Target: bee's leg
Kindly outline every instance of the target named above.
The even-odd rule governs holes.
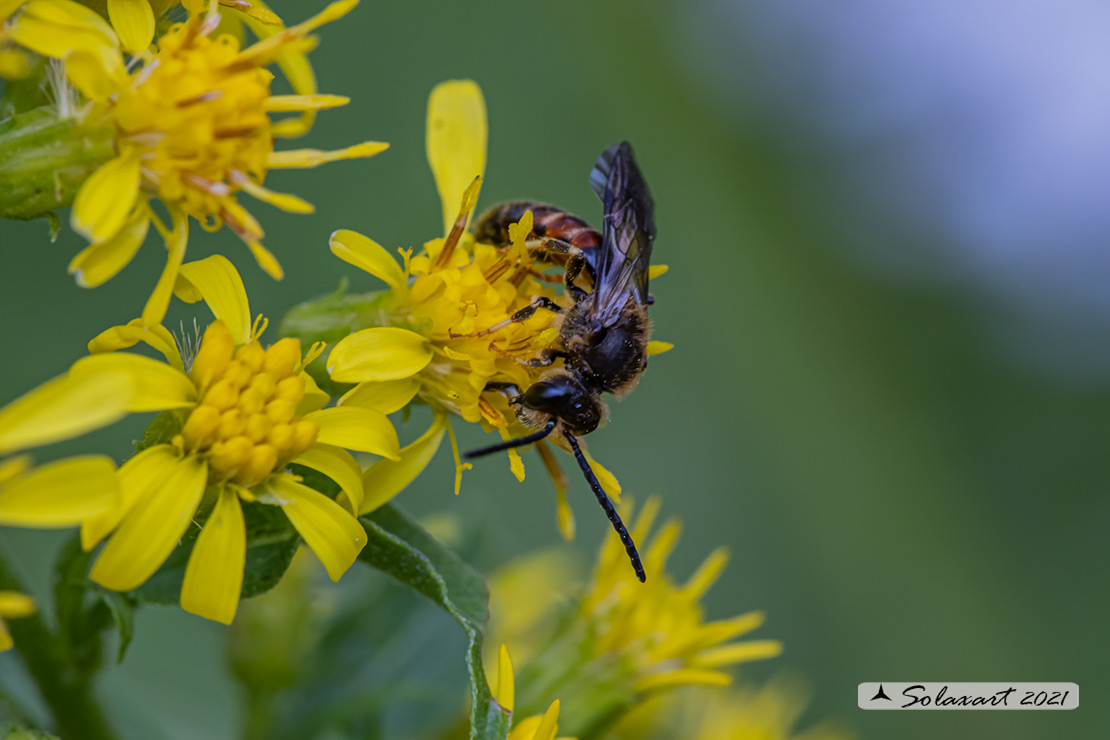
[[[587,264],[585,257],[579,250],[577,253],[573,254],[567,262],[565,274],[565,293],[573,298],[576,303],[587,294],[583,289],[574,284],[575,279],[580,275],[583,269]]]
[[[585,268],[586,275],[592,284],[594,280],[594,276],[582,250],[566,241],[548,237],[526,242],[526,246],[534,257],[542,261],[558,263],[564,263],[565,273],[564,281],[567,288],[568,295],[572,295],[576,300],[586,293],[572,283],[579,277]]]
[[[549,237],[540,238],[526,241],[525,245],[532,257],[549,262],[564,262],[560,259],[551,259],[556,256],[566,256],[580,253],[580,249],[565,241]]]
[[[509,358],[524,366],[535,368],[540,368],[547,367],[553,364],[557,359],[564,358],[568,356],[565,351],[552,348],[542,350],[538,356],[532,359],[524,360],[500,348],[495,345],[491,345],[489,349],[501,355]]]
[[[453,339],[462,337],[473,338],[485,336],[495,332],[513,323],[523,322],[532,316],[538,310],[543,308],[559,314],[564,308],[547,297],[538,297],[529,305],[519,310],[507,319],[483,330],[466,334],[460,334],[449,332],[449,337]]]
[[[541,351],[537,357],[529,360],[519,361],[525,365],[534,368],[541,368],[550,366],[558,359],[567,357],[567,353],[561,350],[548,348]]]
[[[520,388],[515,383],[507,382],[490,381],[485,384],[483,391],[509,391],[513,397],[521,395]]]

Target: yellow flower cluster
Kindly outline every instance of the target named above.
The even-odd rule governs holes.
[[[555,740],[558,732],[558,721],[561,705],[556,698],[542,715],[538,714],[513,722],[507,740]],[[512,714],[515,706],[515,680],[511,658],[507,646],[502,643],[498,658],[498,668],[492,693],[494,700],[503,708]],[[560,738],[557,740],[574,740],[570,738]]]
[[[724,669],[746,662],[776,657],[783,648],[776,640],[736,640],[763,624],[763,615],[758,611],[719,621],[706,621],[700,600],[718,578],[728,559],[723,548],[713,552],[686,582],[678,586],[666,569],[666,562],[678,539],[679,523],[674,519],[663,526],[645,550],[644,565],[653,576],[641,584],[628,567],[619,542],[609,539],[600,551],[593,578],[577,596],[568,576],[567,560],[549,552],[510,567],[511,575],[496,575],[491,581],[491,605],[508,617],[492,623],[494,637],[522,646],[527,655],[525,671],[531,681],[522,692],[512,691],[513,700],[535,714],[551,699],[545,693],[554,691],[570,714],[569,722],[579,733],[601,721],[610,722],[650,700],[683,687],[724,687],[732,683],[732,674]],[[658,498],[648,499],[632,528],[635,539],[647,542],[661,504]],[[567,603],[563,618],[553,625],[551,617],[560,613],[559,601]],[[536,584],[542,584],[547,594],[536,596]],[[505,675],[503,649],[498,676]],[[630,514],[631,504],[626,501],[621,514]]]
[[[315,422],[297,417],[297,408],[305,396],[306,380],[293,372],[301,363],[300,341],[295,339],[283,339],[265,350],[254,340],[236,349],[230,333],[221,321],[209,326],[189,374],[201,394],[198,405],[191,411],[173,444],[188,452],[208,456],[211,475],[245,487],[259,483],[282,463],[295,459],[309,449],[316,440],[319,430]]]
[[[262,244],[264,229],[238,199],[240,191],[287,211],[310,214],[312,205],[293,195],[274,192],[263,185],[269,170],[313,167],[338,160],[373,156],[388,147],[380,142],[367,142],[336,151],[304,150],[274,151],[274,137],[304,134],[316,111],[347,104],[345,97],[316,94],[315,79],[304,55],[315,44],[309,33],[350,13],[359,0],[339,0],[303,23],[286,28],[269,11],[244,2],[226,3],[261,37],[245,49],[235,35],[217,32],[223,20],[214,3],[186,2],[188,20],[172,26],[150,47],[154,31],[153,10],[144,0],[108,3],[115,29],[96,12],[68,0],[31,0],[4,23],[5,34],[22,47],[64,61],[67,78],[92,104],[76,113],[84,126],[111,129],[117,155],[94,172],[77,192],[71,217],[72,227],[92,243],[74,258],[69,268],[81,286],[97,287],[113,277],[129,263],[143,243],[152,224],[165,240],[168,261],[141,316],[147,325],[158,324],[164,316],[187,245],[190,216],[211,232],[226,224],[242,239],[263,269],[277,280],[283,275],[279,262]],[[290,72],[295,95],[270,95],[273,74],[266,68],[277,61]],[[150,206],[152,199],[161,200],[171,216],[165,225]],[[301,118],[273,122],[272,114],[297,113]],[[135,55],[128,63],[119,49],[123,48]]]
[[[614,740],[669,740],[677,735],[692,740],[853,740],[853,733],[833,722],[825,721],[799,732],[796,727],[809,701],[808,692],[797,679],[777,677],[762,685],[747,684],[731,689],[696,687],[657,698],[636,707],[613,727],[611,734]]]
[[[375,241],[357,232],[342,230],[333,233],[330,243],[333,254],[384,282],[389,288],[377,301],[373,327],[358,330],[338,341],[326,361],[332,381],[357,384],[340,402],[345,405],[368,405],[388,413],[418,399],[438,412],[434,426],[411,451],[402,451],[403,458],[419,455],[426,461],[435,452],[445,426],[451,438],[456,467],[455,492],[459,493],[462,472],[471,466],[461,462],[454,435],[441,413],[451,413],[508,439],[527,432],[510,409],[504,393],[486,389],[492,383],[510,383],[524,389],[536,381],[543,371],[526,363],[556,341],[552,312],[538,311],[530,318],[481,337],[461,336],[499,324],[539,296],[562,301],[524,244],[532,229],[531,212],[510,228],[511,247],[503,248],[478,242],[466,229],[478,198],[486,156],[486,110],[480,89],[472,81],[450,81],[436,86],[428,102],[427,154],[441,198],[445,236],[426,242],[418,254],[400,249],[401,262]],[[559,526],[568,540],[574,536],[574,521],[566,501],[566,479],[546,441],[535,445],[557,489]],[[608,470],[590,457],[593,468],[610,496],[619,497],[620,484]],[[524,465],[516,449],[507,450],[514,476],[523,481]],[[424,467],[411,465],[412,476],[394,476],[396,494]],[[666,350],[660,342],[651,352]]]
[[[602,546],[592,586],[580,605],[580,617],[594,636],[593,649],[597,655],[623,656],[636,677],[635,691],[644,692],[679,685],[729,685],[732,677],[720,668],[750,661],[775,657],[781,653],[782,643],[772,640],[732,642],[737,638],[760,627],[765,619],[761,612],[752,612],[722,621],[705,622],[700,600],[719,577],[728,561],[728,551],[721,547],[709,555],[687,582],[678,586],[666,572],[666,563],[677,542],[682,528],[677,519],[666,522],[645,549],[644,568],[657,576],[642,584],[629,572],[621,544],[609,538]],[[631,531],[636,542],[647,542],[662,502],[657,496],[647,500]]]

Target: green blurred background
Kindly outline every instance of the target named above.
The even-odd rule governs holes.
[[[706,600],[710,618],[763,608],[769,619],[759,635],[785,641],[784,656],[744,672],[758,680],[783,670],[807,677],[815,695],[807,720],[836,715],[866,738],[1091,738],[1107,736],[1106,539],[1110,386],[1106,183],[1110,169],[1110,58],[1091,28],[1105,27],[1108,11],[1093,2],[1066,3],[1069,12],[982,3],[898,7],[874,0],[831,5],[700,0],[686,3],[369,3],[324,31],[313,60],[323,91],[351,96],[349,107],[324,113],[305,144],[327,149],[368,138],[392,142],[376,159],[271,176],[266,184],[316,203],[315,216],[296,216],[253,204],[288,278],[270,282],[231,235],[195,233],[189,255],[236,254],[254,309],[277,319],[291,306],[351,278],[353,290],[377,286],[329,254],[326,237],[336,228],[354,228],[390,247],[416,245],[439,233],[439,205],[424,155],[424,102],[436,81],[467,76],[481,83],[489,108],[490,154],[480,206],[531,196],[597,220],[599,207],[585,180],[596,154],[621,139],[632,141],[657,202],[656,261],[672,268],[653,288],[655,334],[677,348],[654,362],[636,394],[613,408],[613,422],[590,439],[591,449],[638,498],[659,492],[687,533],[671,562],[682,577],[719,543],[729,545],[734,561]],[[153,238],[123,275],[94,292],[76,288],[64,268],[83,242],[66,228],[52,245],[44,222],[0,224],[0,314],[3,318],[2,400],[11,399],[67,367],[101,329],[136,316],[162,264]],[[104,675],[103,694],[129,738],[235,738],[236,690],[223,663],[224,628],[169,608],[141,612],[130,658]],[[400,503],[417,514],[448,510],[490,538],[476,565],[485,570],[539,545],[559,544],[550,485],[531,454],[528,481],[516,485],[503,461],[487,461],[465,476],[463,496],[453,498],[447,449]],[[875,680],[1075,681],[1083,687],[1083,705],[1074,712],[862,712],[855,707],[856,683]],[[41,590],[60,534],[1,530],[0,547]],[[573,547],[587,560],[609,530],[583,482],[571,477],[580,536]],[[124,457],[146,421],[134,418],[92,437],[93,447]],[[2,685],[19,692],[19,667],[11,654],[0,656]],[[286,1],[273,7],[294,23],[320,4]],[[39,460],[90,449],[87,440],[43,450]],[[359,574],[338,588],[360,590],[373,577]],[[421,417],[401,430],[405,441],[423,431]],[[178,304],[170,327],[195,315]],[[485,442],[468,428],[463,448]]]

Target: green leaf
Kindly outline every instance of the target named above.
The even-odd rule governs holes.
[[[361,561],[391,575],[436,603],[456,620],[467,634],[469,645],[466,659],[470,675],[471,703],[471,740],[506,740],[511,722],[511,713],[496,703],[491,695],[482,662],[482,642],[488,614],[488,594],[483,580],[476,572],[395,507],[388,504],[359,519],[368,533],[368,542],[359,556]]]
[[[136,453],[140,452],[150,447],[168,442],[181,430],[182,420],[175,411],[164,411],[154,418],[145,430],[142,439],[134,444]]]
[[[134,607],[131,601],[123,594],[105,589],[101,589],[100,599],[110,612],[119,633],[119,644],[117,662],[122,663],[134,633]]]

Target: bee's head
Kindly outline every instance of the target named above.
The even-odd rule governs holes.
[[[576,435],[588,434],[598,427],[601,416],[601,408],[599,403],[580,381],[571,374],[567,373],[552,376],[533,384],[518,398],[521,405],[527,409],[547,414],[561,422],[569,433]]]

